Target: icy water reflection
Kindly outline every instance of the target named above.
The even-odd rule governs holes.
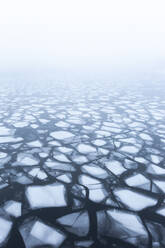
[[[0,90],[0,223],[0,247],[37,248],[59,247],[63,248],[80,247],[106,248],[115,247],[119,248],[128,247],[165,247],[165,156],[165,103],[163,86],[156,86],[149,89],[141,84],[131,88],[123,88],[113,85],[99,83],[91,84],[75,84],[71,86],[63,83],[50,83],[43,85],[35,84],[7,84],[2,86]]]

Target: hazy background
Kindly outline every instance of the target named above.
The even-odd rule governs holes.
[[[109,78],[112,74],[119,75],[127,75],[128,79],[132,73],[134,75],[139,73],[146,74],[157,72],[164,75],[163,63],[165,62],[165,1],[163,0],[27,0],[5,0],[0,2],[0,68],[1,76],[33,72],[37,75],[46,72],[51,75],[55,73],[58,77],[71,78],[75,77],[92,79],[99,78]]]

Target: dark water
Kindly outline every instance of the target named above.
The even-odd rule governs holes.
[[[66,248],[77,247],[107,248],[114,247],[119,248],[132,247],[165,247],[165,135],[165,108],[164,87],[163,83],[139,83],[125,86],[118,83],[66,83],[62,82],[56,83],[20,83],[3,84],[0,89],[0,242],[0,247],[12,248],[57,247]]]

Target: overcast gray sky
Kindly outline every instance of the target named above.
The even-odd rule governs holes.
[[[27,0],[5,0],[0,2],[0,64],[1,70],[5,70],[33,68],[56,68],[78,70],[82,68],[87,68],[93,70],[105,70],[111,68],[127,66],[140,66],[141,64],[154,63],[164,60],[165,54],[164,43],[165,45],[165,1],[163,0]]]

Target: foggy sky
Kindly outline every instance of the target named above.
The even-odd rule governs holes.
[[[0,3],[0,71],[25,70],[30,70],[55,69],[61,71],[81,71],[85,73],[93,72],[96,73],[99,71],[105,73],[112,70],[117,71],[126,68],[132,68],[136,69],[149,67],[163,62],[165,57],[165,51],[164,47],[165,41],[165,27],[164,29],[165,17],[164,12],[165,6],[165,2],[160,0],[82,0],[13,0],[5,0]]]

